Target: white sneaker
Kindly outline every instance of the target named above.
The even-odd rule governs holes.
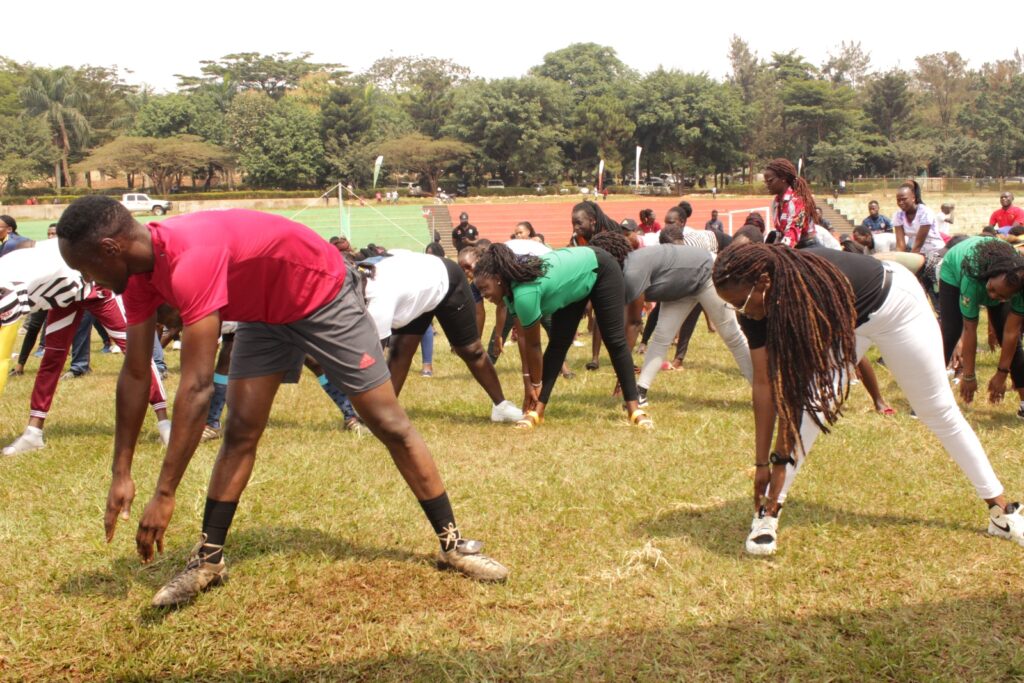
[[[755,555],[774,555],[777,549],[777,537],[778,517],[767,515],[763,506],[753,518],[750,532],[745,543],[745,549],[747,553]]]
[[[522,419],[523,415],[522,411],[509,400],[505,400],[498,404],[493,406],[491,416],[491,422],[516,422]]]
[[[34,427],[26,427],[25,432],[9,445],[2,450],[3,456],[11,456],[44,448],[44,443],[42,430]]]
[[[163,445],[167,446],[169,443],[171,428],[171,421],[168,419],[157,421],[157,427],[160,439]]]
[[[172,350],[176,351],[180,351],[181,349],[181,342],[180,340],[176,340],[172,342],[172,347],[171,345]]]
[[[988,533],[994,536],[1015,541],[1020,545],[1024,546],[1024,517],[1021,513],[1021,503],[1015,502],[1008,505],[1006,510],[1001,510],[996,504],[989,508],[990,518],[988,528]]]
[[[122,353],[120,349],[116,344],[112,344],[109,353],[113,355],[121,354]]]

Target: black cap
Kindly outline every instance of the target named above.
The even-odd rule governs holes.
[[[620,225],[624,231],[633,232],[637,230],[637,222],[630,218],[626,218],[621,221]]]
[[[468,221],[469,217],[467,212],[462,212],[459,217],[461,222],[462,221]]]

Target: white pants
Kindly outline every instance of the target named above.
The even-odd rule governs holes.
[[[856,349],[858,362],[872,344],[877,346],[920,421],[936,436],[973,485],[979,497],[986,500],[1002,495],[1003,489],[975,433],[962,414],[956,402],[946,373],[940,329],[918,280],[905,267],[892,268],[892,285],[885,302],[867,321],[856,329]],[[809,414],[804,414],[800,432],[807,455],[820,432]],[[796,467],[788,465],[785,482],[778,499],[782,504],[805,458],[800,458]]]
[[[658,320],[645,354],[645,362],[637,384],[640,388],[649,389],[665,358],[668,349],[683,322],[699,302],[708,318],[713,324],[731,352],[743,376],[750,382],[752,378],[752,365],[747,341],[741,330],[735,314],[718,295],[710,278],[698,294],[675,301],[661,301]]]

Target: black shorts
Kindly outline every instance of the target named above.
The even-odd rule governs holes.
[[[464,272],[458,264],[448,259],[443,259],[449,278],[449,288],[446,295],[434,310],[424,313],[401,328],[394,330],[393,334],[401,334],[422,336],[436,316],[436,318],[453,348],[469,346],[480,339],[476,324],[476,309],[469,283]]]

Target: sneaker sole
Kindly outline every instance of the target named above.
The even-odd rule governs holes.
[[[777,543],[765,544],[757,544],[749,541],[745,543],[745,550],[748,554],[758,556],[768,556],[776,554],[777,548]]]
[[[1024,546],[1024,535],[1020,538],[1015,538],[1010,532],[1002,530],[990,522],[987,532],[990,536],[1001,539],[1015,542],[1019,545]]]
[[[34,446],[30,448],[18,449],[17,450],[7,447],[2,450],[2,456],[9,457],[17,455],[41,450],[46,447],[44,443],[38,446]]]
[[[468,574],[451,564],[438,558],[435,562],[436,568],[441,571],[454,572],[473,580],[485,583],[504,583],[507,579],[507,575],[500,577],[479,577]]]

